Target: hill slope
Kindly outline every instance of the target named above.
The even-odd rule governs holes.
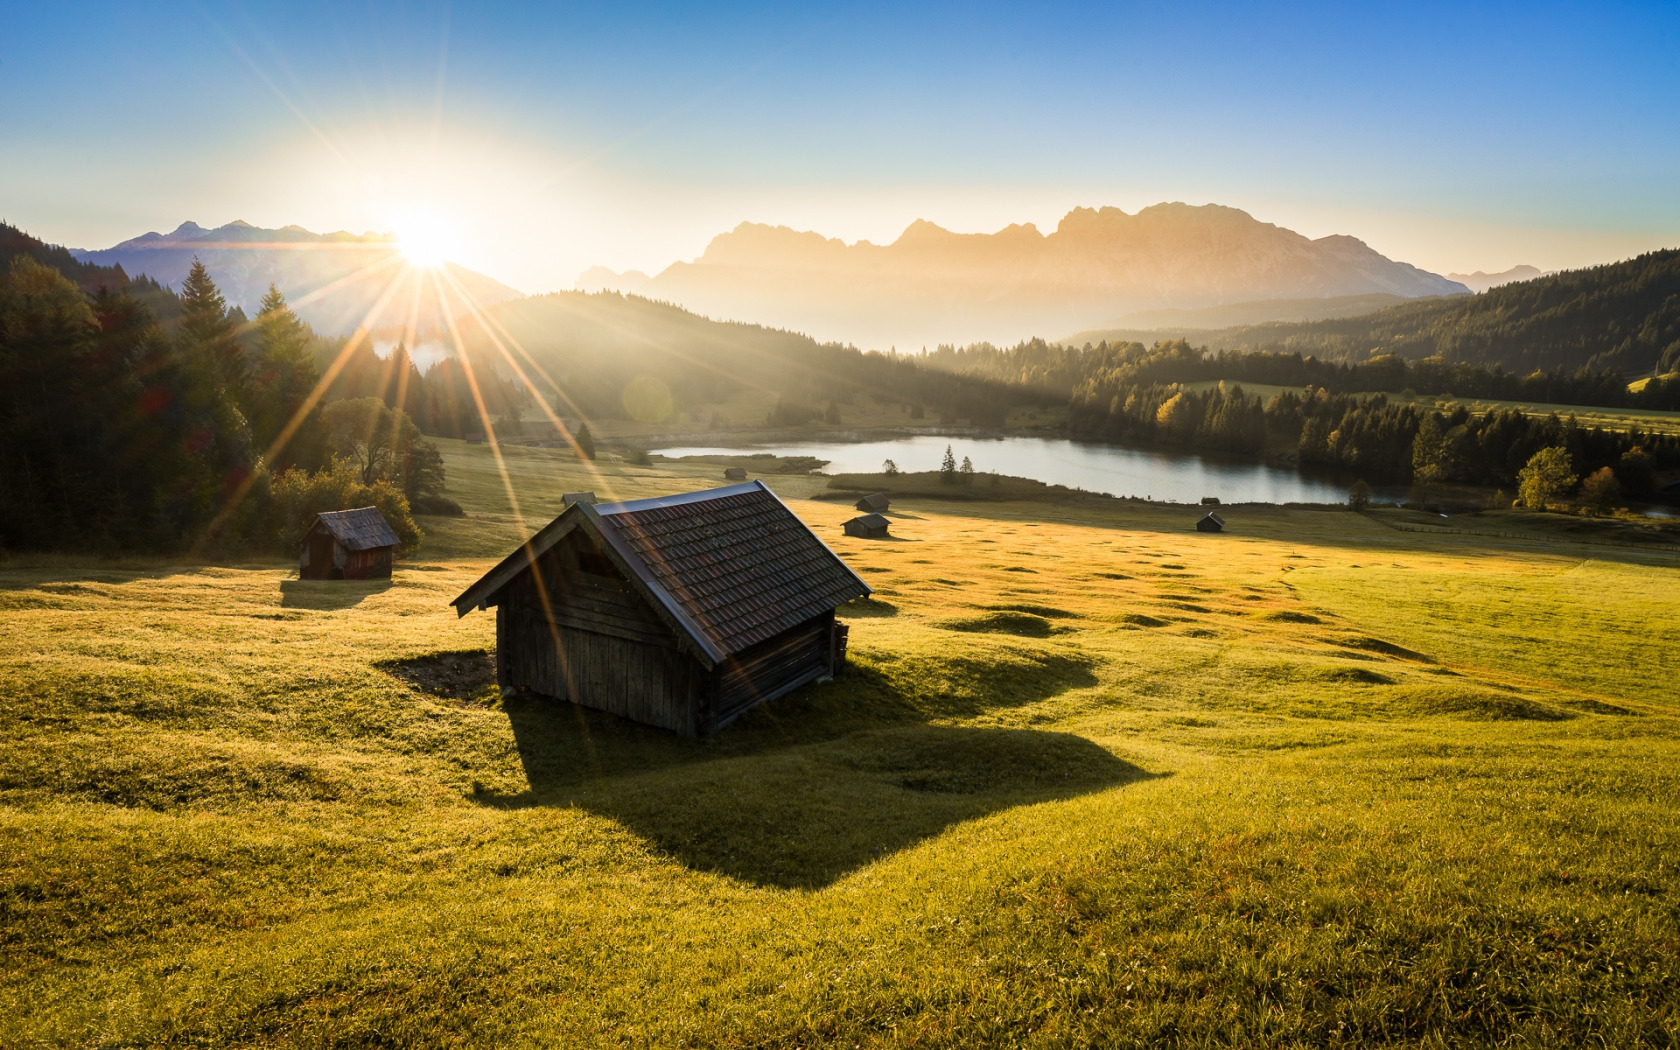
[[[873,347],[926,345],[984,340],[1000,342],[1101,324],[1129,310],[1196,307],[1270,299],[1385,294],[1407,297],[1464,293],[1464,286],[1385,257],[1351,236],[1308,238],[1227,207],[1159,204],[1130,215],[1116,208],[1075,209],[1047,236],[1028,223],[987,235],[957,234],[918,220],[891,245],[849,244],[810,232],[746,223],[714,239],[700,259],[668,267],[640,290],[643,295],[676,302],[707,315],[746,318]]]
[[[143,273],[169,286],[183,281],[195,255],[204,262],[231,305],[241,305],[251,316],[271,282],[284,292],[297,314],[321,333],[344,334],[359,326],[380,327],[416,323],[425,328],[444,324],[443,299],[457,315],[468,308],[459,292],[426,271],[409,266],[391,237],[377,234],[314,233],[296,226],[265,230],[239,221],[211,230],[188,221],[169,234],[149,233],[100,251],[72,251],[79,261],[121,266],[129,274]],[[520,293],[486,276],[453,264],[446,264],[455,284],[482,307],[518,297]]]
[[[107,265],[79,260],[70,249],[47,243],[9,224],[0,223],[0,274],[8,272],[15,258],[25,257],[56,270],[85,291],[93,293],[103,288],[114,290],[123,289],[147,306],[159,320],[172,320],[178,312],[178,304],[173,294],[153,280],[142,275],[130,276],[121,265]]]
[[[771,392],[796,407],[820,409],[832,400],[846,401],[861,393],[882,401],[933,408],[941,415],[999,424],[1005,406],[1043,401],[1038,392],[982,378],[923,368],[914,357],[859,352],[854,348],[822,343],[796,332],[701,317],[672,304],[614,293],[558,292],[501,303],[487,311],[494,337],[476,323],[463,328],[467,352],[475,362],[494,362],[511,374],[510,356],[551,403],[558,387],[561,414],[665,422],[699,406],[720,402],[743,390]]]
[[[1108,327],[1084,330],[1059,341],[1069,345],[1122,341],[1148,341],[1155,332],[1170,331],[1176,334],[1191,331],[1208,331],[1280,321],[1293,322],[1359,316],[1409,301],[1406,297],[1387,293],[1372,293],[1359,295],[1297,299],[1272,299],[1191,309],[1162,309],[1133,312],[1117,319]]]
[[[1211,349],[1275,349],[1313,354],[1326,358],[1361,358],[1378,349],[1415,360],[1438,354],[1450,360],[1502,366],[1511,371],[1564,368],[1616,368],[1629,375],[1680,369],[1680,249],[1670,249],[1599,267],[1565,272],[1498,287],[1477,295],[1402,304],[1361,317],[1240,327],[1204,335]]]

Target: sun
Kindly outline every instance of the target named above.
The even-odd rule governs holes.
[[[411,265],[424,268],[433,268],[441,266],[457,253],[458,243],[452,224],[436,215],[423,213],[403,216],[396,224],[397,246]]]

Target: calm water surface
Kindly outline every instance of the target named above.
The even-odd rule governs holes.
[[[880,472],[885,459],[893,460],[901,472],[937,471],[948,444],[959,463],[967,455],[978,473],[992,472],[1114,495],[1193,503],[1211,495],[1226,503],[1343,503],[1348,496],[1345,484],[1260,464],[1216,461],[1196,456],[1032,437],[975,438],[920,435],[872,442],[813,442],[745,448],[677,447],[650,450],[671,458],[693,455],[738,455],[762,452],[782,456],[809,456],[829,461],[824,470],[828,474]],[[1401,493],[1379,494],[1397,500]]]

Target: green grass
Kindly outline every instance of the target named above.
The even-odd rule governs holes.
[[[1233,508],[1222,536],[1193,532],[1194,510],[1125,503],[895,501],[894,543],[844,537],[849,505],[812,500],[824,478],[769,481],[877,591],[848,610],[853,668],[697,742],[485,686],[481,652],[495,644],[492,616],[457,618],[446,603],[577,488],[628,498],[715,483],[708,468],[596,466],[550,450],[505,450],[522,514],[516,518],[487,447],[448,444],[451,487],[472,517],[423,520],[427,540],[389,585],[300,583],[284,565],[180,566],[13,559],[0,574],[0,1046],[323,1045],[647,1046],[1672,1045],[1680,1038],[1680,897],[1676,891],[1680,759],[1674,557],[1576,541],[1403,533],[1352,512]]]

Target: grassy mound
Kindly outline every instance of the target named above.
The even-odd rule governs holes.
[[[1004,634],[1038,638],[1049,637],[1055,626],[1045,617],[1028,613],[999,611],[986,613],[979,616],[951,618],[934,621],[935,625],[947,630],[969,632]]]
[[[1454,684],[1408,686],[1398,691],[1394,700],[1396,707],[1425,716],[1441,716],[1464,719],[1494,721],[1562,721],[1576,716],[1569,711],[1516,694],[1467,687]]]

